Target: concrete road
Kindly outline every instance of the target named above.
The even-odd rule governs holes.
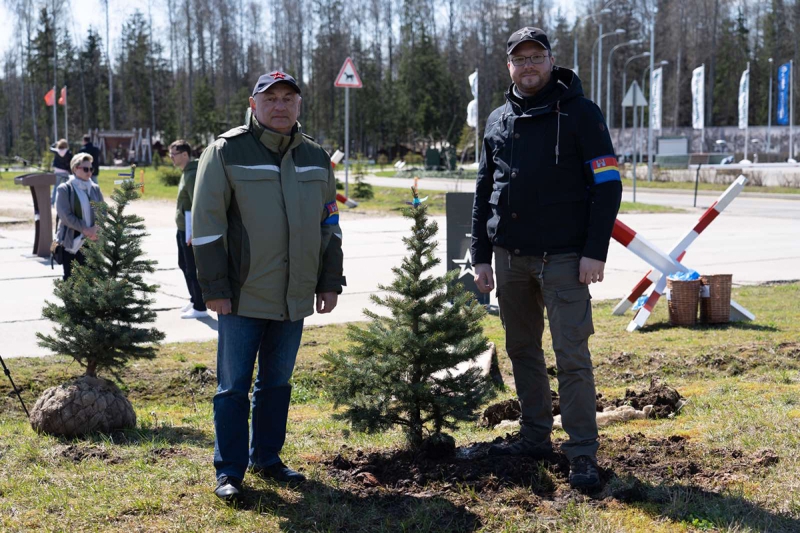
[[[800,200],[743,197],[738,199],[692,244],[684,263],[702,273],[732,273],[735,285],[800,278]],[[32,256],[33,227],[30,222],[9,223],[18,213],[32,213],[31,196],[26,192],[0,192],[0,214],[6,217],[0,224],[0,353],[4,357],[46,355],[47,351],[37,345],[35,332],[52,332],[52,325],[40,316],[45,300],[53,301],[53,280],[61,275],[61,266],[51,270],[49,262]],[[378,310],[369,299],[370,294],[380,294],[378,286],[392,281],[391,267],[398,265],[406,252],[402,243],[410,225],[407,220],[397,217],[369,217],[354,211],[344,211],[341,218],[344,237],[345,268],[348,284],[333,314],[309,316],[306,325],[349,322],[363,319],[362,308]],[[161,285],[154,300],[158,316],[156,326],[167,333],[166,342],[197,341],[216,338],[216,319],[181,320],[179,309],[187,302],[188,294],[177,262],[172,202],[140,201],[133,204],[132,210],[144,217],[149,234],[144,245],[148,257],[158,261],[157,270],[147,281]],[[691,209],[692,195],[669,193],[642,193],[638,201],[686,207],[688,213],[621,215],[621,220],[666,250],[693,226],[703,209]],[[594,299],[622,298],[650,267],[616,243],[611,242],[605,282],[591,286]],[[435,217],[440,226],[438,256],[445,262],[445,217]],[[432,189],[457,186],[440,180],[422,180],[420,187]],[[408,187],[410,180],[387,182],[385,178],[371,178],[371,182]],[[716,199],[715,195],[701,195],[698,205],[704,209]],[[457,266],[441,264],[437,273]],[[463,182],[459,186],[463,192],[474,185]]]

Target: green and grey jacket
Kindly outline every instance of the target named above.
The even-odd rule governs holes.
[[[279,320],[298,320],[314,313],[314,293],[341,292],[344,285],[342,243],[336,199],[335,179],[328,154],[318,145],[302,134],[298,124],[289,136],[266,130],[253,118],[248,126],[237,127],[223,134],[203,152],[199,161],[192,213],[193,247],[204,300],[232,298],[232,313],[242,316]]]
[[[193,194],[198,165],[198,161],[194,160],[187,163],[184,169],[179,184],[178,189],[176,213],[176,220],[177,226],[180,231],[186,231],[186,220],[185,213],[192,210]]]

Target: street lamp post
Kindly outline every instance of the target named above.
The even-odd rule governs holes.
[[[602,38],[599,43],[598,54],[598,74],[597,97],[597,103],[602,109],[602,79],[603,75],[602,68]],[[614,34],[621,35],[626,33],[624,29],[618,28],[614,30]]]
[[[591,98],[600,106],[600,93],[599,86],[602,80],[600,78],[600,69],[597,70],[598,77],[597,84],[597,88],[595,88],[595,50],[599,45],[598,58],[600,63],[601,63],[602,45],[603,38],[613,35],[624,33],[626,32],[620,28],[613,31],[605,33],[601,33],[595,41],[592,48],[592,77]],[[602,32],[602,23],[599,26]]]
[[[607,123],[609,128],[613,128],[613,108],[611,105],[611,96],[613,85],[611,82],[611,68],[613,63],[612,60],[614,52],[621,47],[641,44],[643,40],[630,40],[628,41],[614,46],[609,53],[607,64],[607,68],[606,77],[607,81],[606,92],[606,110],[605,108]],[[623,86],[623,92],[624,90],[624,84]]]
[[[768,58],[769,68],[769,93],[768,102],[769,100],[768,109],[768,124],[766,146],[766,152],[769,153],[771,145],[771,125],[772,109],[773,79],[773,71],[772,67],[773,63],[773,57]]]
[[[573,69],[576,75],[579,70],[578,55],[578,30],[582,22],[591,17],[595,23],[594,17],[598,15],[608,14],[612,13],[610,9],[602,9],[599,11],[576,19],[576,23],[573,31],[574,35],[574,48],[573,52],[574,60],[574,65]],[[597,33],[602,34],[602,23]]]
[[[655,51],[655,28],[657,7],[653,6],[651,14],[650,41],[650,71],[652,72],[655,67],[654,63]],[[653,146],[653,137],[652,120],[648,120],[648,181],[652,181]],[[652,112],[652,106],[649,111]]]
[[[624,65],[623,72],[623,92],[627,91],[627,69],[629,64],[634,60],[650,56],[650,52],[643,52],[643,53],[633,56],[626,61]],[[621,124],[622,132],[624,133],[626,118],[625,106],[621,108],[622,116]],[[635,127],[636,123],[634,122],[633,126]]]

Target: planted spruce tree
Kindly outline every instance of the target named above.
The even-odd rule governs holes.
[[[470,361],[487,349],[488,343],[479,324],[486,311],[457,280],[458,269],[440,276],[429,273],[441,261],[435,257],[437,224],[428,218],[426,205],[417,198],[416,190],[412,189],[414,196],[413,207],[404,210],[404,216],[414,221],[410,235],[403,240],[409,252],[399,267],[393,268],[395,279],[389,286],[379,286],[388,296],[371,295],[372,301],[389,310],[390,316],[382,316],[367,310],[363,311],[370,321],[366,327],[348,326],[348,337],[352,344],[348,349],[337,353],[329,352],[323,357],[331,364],[330,391],[336,405],[347,407],[339,416],[349,421],[355,429],[368,432],[382,431],[393,426],[402,426],[412,449],[431,443],[431,449],[441,449],[441,443],[452,448],[453,439],[442,431],[455,428],[456,422],[474,419],[476,410],[493,390],[478,368],[470,368],[461,374],[453,370],[458,364]]]
[[[157,286],[146,283],[142,275],[154,272],[155,261],[145,259],[141,244],[146,235],[142,217],[124,213],[129,203],[138,197],[134,183],[127,181],[113,193],[114,206],[105,203],[93,204],[99,240],[86,242],[81,249],[86,257],[86,265],[74,263],[72,275],[66,280],[56,280],[54,294],[61,302],[46,302],[42,315],[56,324],[52,335],[37,334],[39,345],[60,354],[69,355],[85,368],[85,375],[74,382],[49,389],[42,394],[32,411],[31,422],[35,429],[49,433],[70,436],[135,426],[135,413],[129,402],[113,382],[96,377],[99,370],[107,370],[116,377],[130,359],[154,359],[158,342],[164,339],[164,333],[146,325],[155,321],[157,313],[151,308]]]

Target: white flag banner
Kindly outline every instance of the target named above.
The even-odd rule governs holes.
[[[467,109],[467,124],[469,127],[476,128],[478,123],[477,110],[477,101],[473,100],[468,103]]]
[[[693,70],[691,83],[692,103],[692,125],[693,129],[698,130],[704,129],[704,85],[705,67],[702,65]]]
[[[474,100],[478,98],[478,74],[477,70],[470,74],[468,78]]]
[[[663,76],[663,69],[660,67],[652,71],[651,80],[651,127],[655,130],[662,130],[662,98]]]
[[[739,129],[746,129],[748,125],[749,92],[749,69],[743,72],[740,80],[738,102],[739,121],[738,125]]]

